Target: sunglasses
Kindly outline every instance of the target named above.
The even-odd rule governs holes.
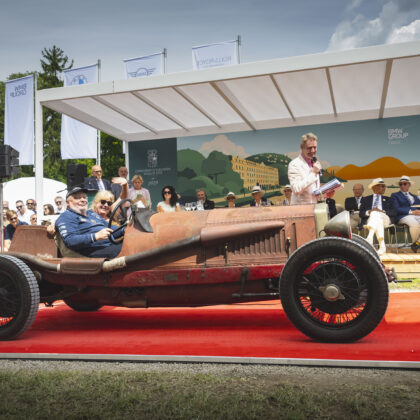
[[[228,197],[227,199],[228,201],[235,200],[235,197]]]
[[[100,200],[100,203],[103,205],[108,204],[106,205],[110,206],[114,203],[112,201],[102,200]]]
[[[171,192],[169,191],[164,191],[164,194],[171,194]]]
[[[27,205],[32,205],[35,203],[31,202],[26,202]]]
[[[24,206],[22,205],[18,206],[15,207],[18,209],[20,209]]]
[[[55,201],[56,205],[62,204],[62,201],[56,201],[56,203]]]
[[[12,217],[11,219],[10,217],[10,221],[15,221],[19,218],[15,217]]]
[[[398,185],[402,186],[409,185],[409,183],[407,182],[402,182]]]

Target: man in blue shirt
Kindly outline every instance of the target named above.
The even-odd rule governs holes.
[[[122,242],[117,244],[113,244],[109,237],[117,227],[108,228],[108,223],[96,213],[88,209],[87,189],[79,187],[75,187],[66,195],[67,210],[58,217],[55,226],[66,247],[88,257],[109,258],[113,258],[117,256],[121,250]],[[124,234],[124,230],[120,230],[116,235],[118,238]]]

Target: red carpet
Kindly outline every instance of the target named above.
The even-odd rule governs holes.
[[[406,361],[420,361],[420,293],[393,293],[385,319],[373,333],[358,342],[350,344],[322,344],[310,340],[291,325],[277,301],[199,308],[131,309],[106,307],[95,313],[76,313],[63,303],[51,308],[41,308],[33,325],[20,339],[8,342],[0,342],[0,353],[117,354],[219,356],[244,357],[365,360]]]

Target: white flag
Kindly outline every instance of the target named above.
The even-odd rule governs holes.
[[[194,47],[192,48],[193,70],[205,69],[209,68],[239,64],[238,41],[234,40],[235,41],[230,41]]]
[[[5,111],[4,144],[11,146],[19,152],[19,165],[34,165],[34,87],[33,76],[31,75],[26,77],[6,82],[5,97]]]
[[[125,70],[126,79],[145,76],[158,75],[163,73],[163,53],[158,53],[156,54],[130,59],[124,60]]]
[[[62,159],[89,158],[97,158],[97,130],[85,124],[71,118],[62,114],[61,137],[61,155]],[[97,64],[90,66],[64,71],[64,86],[78,85],[98,82],[98,77]]]

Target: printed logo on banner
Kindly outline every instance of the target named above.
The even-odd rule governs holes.
[[[409,133],[403,130],[405,129],[402,128],[389,128],[388,131],[388,144],[399,144],[403,143],[406,138],[408,137]]]
[[[156,168],[158,165],[158,151],[155,149],[149,149],[148,151],[147,149],[148,167],[149,168]]]
[[[27,83],[23,83],[23,84],[15,86],[14,89],[14,91],[10,92],[10,96],[12,97],[25,96],[27,93]]]
[[[156,70],[156,67],[144,68],[146,67],[141,67],[136,70],[132,72],[128,72],[129,77],[132,78],[138,77],[149,76],[153,74]]]
[[[80,74],[75,76],[74,76],[70,83],[70,85],[76,85],[87,84],[88,82],[87,78],[82,74]]]

